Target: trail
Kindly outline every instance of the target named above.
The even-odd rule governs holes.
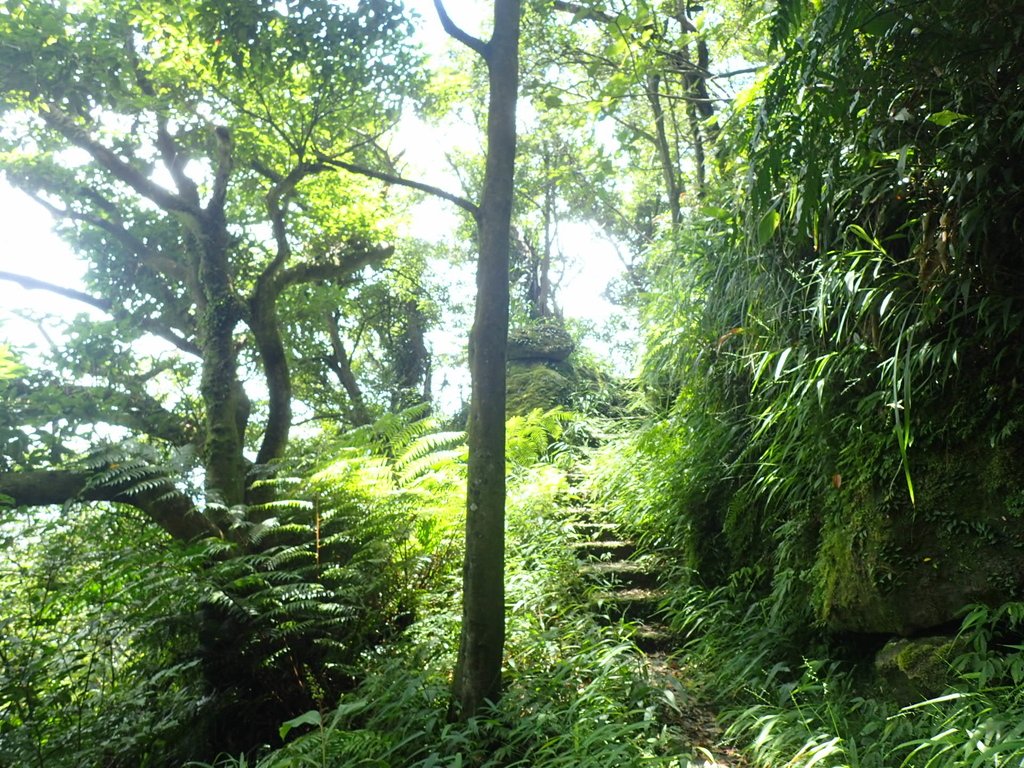
[[[681,751],[692,754],[697,761],[690,764],[695,768],[743,768],[745,763],[735,750],[723,744],[722,732],[716,722],[713,708],[695,697],[676,658],[679,643],[661,617],[660,606],[667,593],[663,578],[665,562],[656,554],[639,552],[636,542],[629,539],[607,513],[593,506],[584,491],[574,491],[564,511],[577,536],[571,545],[579,562],[579,572],[589,588],[591,610],[599,622],[610,625],[625,622],[632,631],[631,639],[642,656],[650,682],[668,704],[660,709],[672,717],[663,724],[679,734]]]

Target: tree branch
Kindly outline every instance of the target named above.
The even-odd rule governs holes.
[[[615,18],[613,15],[600,11],[588,8],[575,2],[565,2],[561,0],[556,0],[552,4],[553,9],[558,11],[572,14],[582,19],[594,20],[609,23],[613,22]]]
[[[487,61],[489,55],[488,45],[481,40],[467,33],[456,25],[447,13],[442,0],[434,0],[434,4],[443,28],[449,36],[473,50]]]
[[[213,130],[216,144],[215,169],[215,174],[209,208],[215,211],[223,208],[226,200],[228,184],[233,167],[233,142],[229,130],[222,126],[216,126]]]
[[[765,66],[754,66],[732,70],[720,73],[713,73],[708,76],[714,79],[727,79],[743,75],[757,73],[765,69]]]
[[[285,177],[278,179],[266,197],[266,204],[278,250],[270,263],[262,270],[248,303],[249,313],[249,325],[256,341],[268,391],[268,417],[261,445],[256,460],[256,465],[264,465],[281,456],[287,444],[291,425],[292,407],[292,388],[289,366],[278,319],[276,302],[282,288],[277,281],[280,271],[291,257],[291,247],[287,237],[286,208],[282,207],[282,201],[286,204],[296,185],[305,175],[305,166],[301,163]]]
[[[13,282],[28,290],[43,290],[74,300],[84,303],[110,313],[112,308],[112,303],[108,300],[97,298],[90,295],[73,289],[67,288],[39,279],[0,270],[0,280]]]
[[[339,314],[335,312],[327,312],[325,317],[332,349],[333,356],[325,360],[326,365],[335,373],[348,395],[350,404],[348,418],[354,426],[363,426],[371,423],[372,419],[366,406],[364,397],[352,370],[351,363],[341,338],[339,324]]]
[[[384,248],[367,250],[343,261],[327,264],[304,264],[282,271],[275,282],[278,294],[285,288],[291,285],[335,279],[351,274],[365,267],[380,264],[394,253],[394,248],[389,246]]]
[[[183,172],[190,158],[180,151],[174,136],[169,132],[167,116],[157,113],[157,132],[156,145],[159,150],[165,167],[174,181],[179,193],[183,199],[196,209],[200,208],[199,189],[195,182]],[[141,91],[156,102],[157,94],[149,77],[143,70],[141,61],[130,36],[126,41],[126,49],[134,70],[136,81]]]
[[[51,217],[91,225],[112,235],[137,256],[140,261],[165,278],[186,282],[186,274],[182,267],[172,259],[150,248],[139,238],[132,233],[126,225],[117,206],[96,190],[87,186],[83,186],[77,191],[77,196],[92,201],[104,215],[95,215],[74,210],[65,202],[65,207],[61,208],[51,203],[35,191],[21,186],[21,191],[50,213]],[[58,185],[48,185],[40,183],[40,187],[58,196],[75,196],[73,192]]]
[[[107,147],[94,140],[85,129],[76,123],[72,117],[53,105],[48,105],[38,113],[46,124],[61,134],[73,144],[85,150],[100,165],[139,194],[148,199],[164,210],[187,214],[192,217],[198,216],[198,211],[179,196],[172,193],[150,180],[137,169],[117,155]]]
[[[94,482],[96,473],[66,470],[35,470],[31,471],[0,474],[0,495],[9,497],[15,506],[34,507],[63,504],[75,501],[102,501],[126,504],[141,510],[174,538],[187,541],[208,537],[223,538],[223,532],[195,508],[191,499],[176,489],[169,479],[143,487],[132,488],[131,483],[101,485]]]
[[[35,380],[32,384],[14,383],[14,392],[18,397],[15,413],[21,423],[39,423],[55,418],[63,418],[74,424],[95,424],[100,423],[120,426],[178,446],[197,442],[197,430],[170,412],[157,399],[142,390],[148,375],[116,382],[112,381],[110,386],[91,386],[55,381]]]
[[[471,214],[475,220],[479,218],[479,207],[470,201],[431,185],[408,179],[392,174],[386,173],[343,161],[330,158],[318,153],[318,158],[322,163],[342,170],[380,180],[390,184],[416,189],[452,203]]]
[[[128,314],[124,309],[118,309],[110,300],[98,298],[76,290],[63,287],[43,280],[0,270],[0,280],[13,282],[28,290],[44,290],[97,308],[116,318]],[[195,356],[201,356],[201,352],[197,345],[188,339],[177,334],[171,329],[144,318],[132,318],[133,323],[142,330],[164,339],[182,351]]]

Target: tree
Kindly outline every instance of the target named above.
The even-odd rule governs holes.
[[[470,364],[472,387],[468,433],[469,459],[468,465],[466,551],[463,573],[463,616],[458,660],[454,678],[453,703],[459,717],[471,717],[488,701],[497,701],[501,691],[501,669],[504,640],[505,376],[509,305],[509,257],[516,143],[516,108],[518,97],[518,59],[520,16],[520,0],[495,0],[492,37],[486,43],[458,28],[446,13],[442,0],[434,1],[446,32],[481,56],[487,66],[489,85],[486,164],[483,190],[477,216],[479,243],[476,307],[470,341]]]
[[[47,449],[9,456],[0,489],[18,504],[60,503],[77,497],[133,503],[176,537],[224,535],[228,522],[221,510],[264,500],[255,483],[286,450],[292,423],[294,358],[301,353],[282,329],[281,310],[305,285],[339,293],[359,284],[365,271],[379,268],[392,254],[375,183],[339,173],[333,163],[380,156],[376,140],[398,117],[403,99],[418,83],[408,24],[398,3],[374,0],[351,9],[313,0],[289,5],[255,2],[147,2],[85,2],[71,10],[62,2],[10,4],[0,18],[3,40],[0,103],[5,119],[1,165],[5,178],[52,212],[61,233],[89,263],[86,292],[7,273],[0,278],[78,298],[110,319],[74,321],[64,347],[55,348],[51,366],[4,386],[10,419],[19,419]],[[113,425],[146,442],[196,455],[204,478],[202,498],[182,493],[174,480],[139,479],[65,468],[72,437],[92,437],[95,425]],[[310,336],[330,350],[330,325],[318,316],[320,332]],[[265,391],[265,401],[253,403],[245,384]],[[156,337],[160,352],[139,353]]]

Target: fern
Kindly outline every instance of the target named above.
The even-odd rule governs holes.
[[[563,445],[560,441],[567,426],[580,418],[571,412],[557,408],[545,412],[537,409],[524,416],[516,416],[509,419],[507,425],[506,456],[512,472],[532,466],[543,458],[552,456]]]

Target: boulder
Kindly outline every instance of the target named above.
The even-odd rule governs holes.
[[[544,322],[522,328],[511,330],[509,334],[507,358],[509,362],[544,362],[559,363],[565,361],[575,349],[575,343],[570,335],[559,322]]]
[[[951,682],[951,663],[954,657],[965,649],[953,636],[930,636],[911,639],[898,638],[890,641],[877,653],[874,662],[875,675],[884,695],[902,704],[909,704],[936,697],[946,689]]]
[[[1024,597],[1024,478],[1019,471],[1022,459],[1019,448],[965,443],[911,455],[916,504],[910,502],[906,488],[898,481],[883,489],[836,489],[832,511],[824,517],[815,567],[817,618],[833,631],[913,636],[956,624],[965,606],[974,603],[994,605]]]

